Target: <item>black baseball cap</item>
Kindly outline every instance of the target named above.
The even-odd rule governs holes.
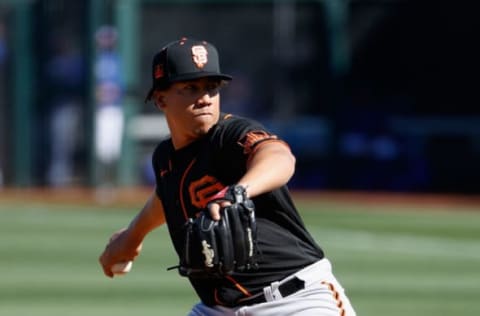
[[[205,41],[201,41],[188,38],[184,38],[170,43],[165,46],[154,56],[152,64],[152,86],[144,102],[151,100],[153,93],[156,89],[165,89],[171,84],[175,82],[191,80],[207,77],[211,77],[229,81],[233,78],[232,77],[221,73],[220,69],[218,51],[213,45]]]

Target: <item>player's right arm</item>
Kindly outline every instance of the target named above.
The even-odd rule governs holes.
[[[165,216],[163,206],[157,194],[153,192],[142,209],[132,221],[129,226],[113,234],[105,249],[99,259],[101,265],[106,276],[113,277],[112,266],[117,263],[130,261],[135,259],[139,254],[141,250],[143,240],[148,233],[161,225],[165,223]]]

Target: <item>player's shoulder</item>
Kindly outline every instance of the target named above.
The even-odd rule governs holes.
[[[250,118],[229,114],[221,113],[220,120],[212,130],[210,136],[210,142],[215,145],[221,147],[227,144],[236,144],[244,138],[248,133],[256,131],[261,132],[266,132],[265,128],[262,124],[255,120]]]
[[[219,122],[218,123],[218,128],[222,130],[235,129],[240,129],[238,130],[247,129],[264,129],[265,127],[258,121],[254,119],[236,115],[228,113],[221,113]]]

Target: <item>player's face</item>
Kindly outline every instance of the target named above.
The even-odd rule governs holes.
[[[211,127],[218,122],[220,113],[220,100],[219,91],[222,85],[221,81],[208,78],[201,78],[201,79],[175,83],[167,90],[161,93],[159,97],[162,105],[160,107],[164,112],[173,138],[182,139],[183,146],[194,140],[206,134]]]

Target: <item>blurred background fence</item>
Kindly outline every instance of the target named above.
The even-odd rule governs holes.
[[[216,45],[221,53],[222,70],[236,78],[221,94],[224,111],[256,118],[289,142],[297,158],[297,172],[290,185],[296,189],[314,189],[460,193],[480,194],[480,121],[478,77],[480,52],[476,41],[480,24],[472,1],[346,0],[249,1],[83,0],[0,0],[0,187],[67,186],[124,186],[153,184],[150,156],[155,144],[168,133],[161,114],[143,101],[150,84],[151,56],[166,43],[184,36],[208,40]]]

